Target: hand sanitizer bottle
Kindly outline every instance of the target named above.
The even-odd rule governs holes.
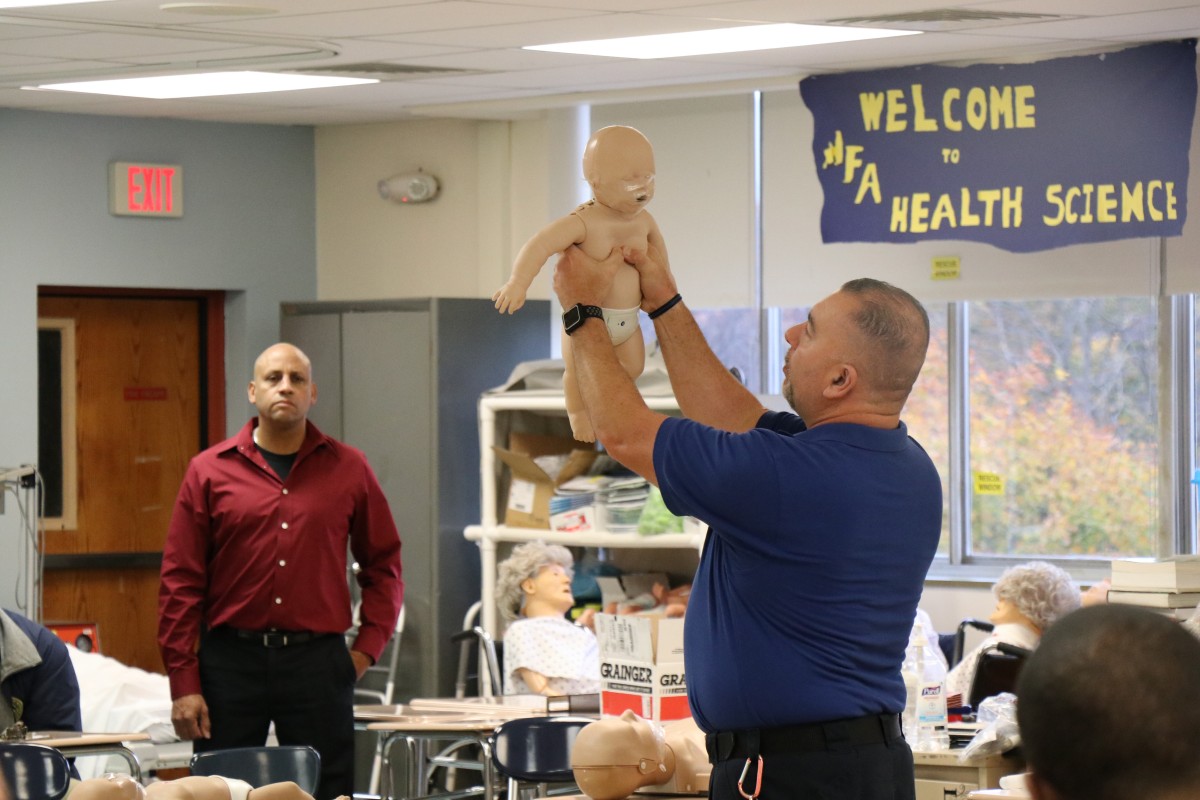
[[[910,745],[915,745],[918,733],[918,709],[921,687],[924,677],[923,653],[924,648],[918,645],[918,639],[924,639],[918,631],[910,640],[902,667],[902,675],[906,690],[906,704],[902,719],[903,735]]]
[[[949,749],[949,740],[947,728],[947,710],[944,681],[932,681],[922,680],[920,684],[920,695],[917,705],[917,737],[915,749],[924,751]]]

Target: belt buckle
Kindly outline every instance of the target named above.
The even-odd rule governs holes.
[[[262,643],[265,648],[277,648],[286,647],[288,644],[287,634],[279,631],[267,631],[262,634]]]

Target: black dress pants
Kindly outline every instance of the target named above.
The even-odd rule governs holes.
[[[224,628],[205,633],[199,652],[202,689],[211,716],[212,738],[193,742],[196,752],[265,744],[270,723],[274,721],[276,738],[281,745],[311,745],[321,755],[321,783],[314,797],[323,800],[353,794],[354,764],[353,689],[357,676],[343,637],[335,634],[318,636],[302,643],[268,648],[259,640],[243,640]]]

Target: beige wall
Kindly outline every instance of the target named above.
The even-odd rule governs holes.
[[[579,155],[558,140],[565,126],[560,111],[514,121],[437,120],[319,129],[316,137],[318,233],[318,291],[321,299],[445,296],[488,297],[505,280],[515,251],[541,226],[570,209],[560,208],[563,186],[579,175]],[[818,226],[822,196],[811,154],[812,120],[795,89],[763,94],[763,240],[764,288],[767,305],[809,305],[851,277],[866,275],[899,283],[927,302],[1107,294],[1145,295],[1200,290],[1200,235],[1195,221],[1166,245],[1167,267],[1160,277],[1158,240],[1131,240],[1015,255],[980,243],[936,242],[901,245],[822,245]],[[658,173],[656,198],[650,207],[667,239],[673,267],[692,307],[752,305],[753,293],[753,130],[751,94],[592,106],[590,128],[619,123],[641,128],[654,143]],[[950,632],[964,616],[985,618],[993,606],[989,582],[979,584],[929,585],[922,603],[941,631]],[[381,200],[374,189],[377,179],[420,166],[442,179],[442,194],[430,203],[405,208]],[[962,258],[962,279],[950,282],[930,280],[931,259],[947,254]],[[530,297],[550,297],[548,268],[532,285]],[[1200,208],[1200,180],[1193,179],[1188,199],[1192,209]],[[1193,130],[1193,164],[1200,154]]]

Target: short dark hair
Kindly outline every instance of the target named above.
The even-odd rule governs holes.
[[[929,343],[930,329],[928,314],[920,302],[908,292],[884,281],[868,278],[860,278],[845,282],[840,289],[859,298],[860,307],[854,317],[857,328],[882,350],[879,361],[885,374],[876,376],[880,389],[908,393],[919,375]]]
[[[1200,641],[1175,620],[1143,608],[1112,604],[1082,608],[1063,617],[1047,631],[1021,672],[1017,687],[1017,715],[1024,754],[1032,772],[1065,800],[1158,800],[1200,797]]]

